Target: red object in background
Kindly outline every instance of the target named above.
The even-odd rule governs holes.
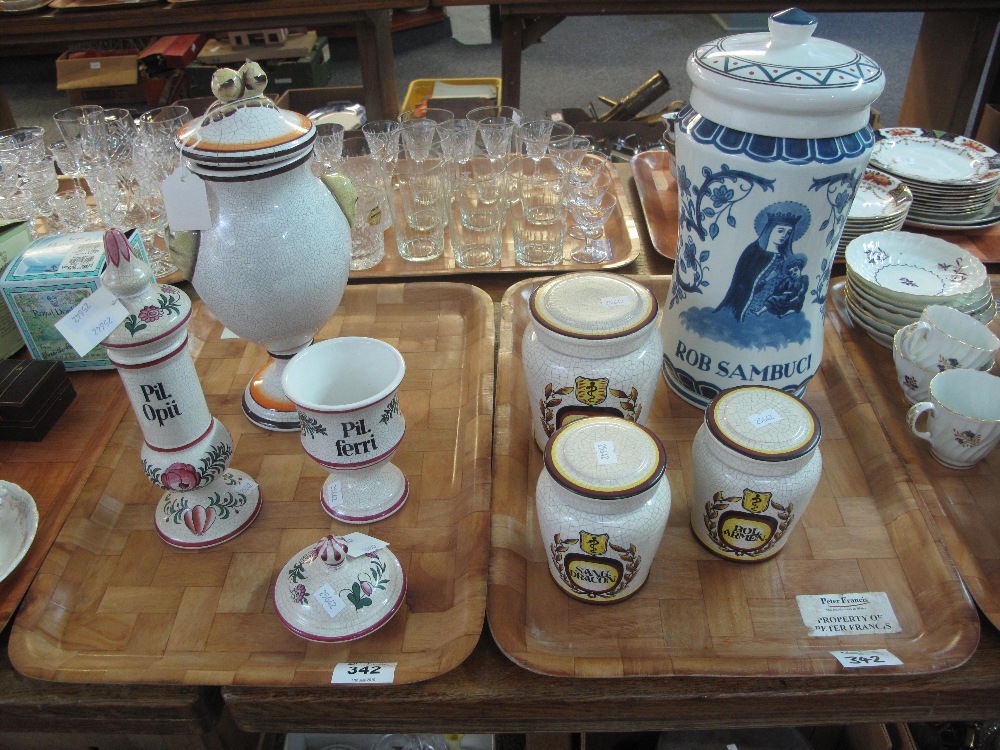
[[[209,38],[203,34],[188,34],[161,37],[145,48],[139,55],[139,61],[153,68],[171,68],[176,69],[183,68],[193,61]]]

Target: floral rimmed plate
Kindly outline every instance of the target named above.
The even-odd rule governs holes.
[[[389,622],[401,606],[406,592],[406,577],[398,558],[386,547],[354,557],[348,556],[348,544],[344,538],[330,535],[301,550],[288,561],[279,574],[275,583],[274,601],[279,620],[294,633],[308,640],[331,643],[352,641],[374,632]]]
[[[868,168],[865,172],[859,184],[848,214],[848,222],[875,221],[884,220],[907,211],[913,199],[910,189],[894,177],[883,172]]]
[[[0,581],[4,580],[12,573],[28,551],[36,535],[39,521],[37,507],[32,497],[19,486],[13,483],[0,480]]]
[[[916,228],[940,231],[953,231],[988,228],[1000,224],[1000,205],[995,204],[991,211],[978,218],[967,219],[948,217],[941,217],[925,218],[918,216],[908,216],[906,224]]]
[[[979,260],[959,246],[941,239],[907,232],[887,231],[863,235],[851,241],[844,252],[848,268],[863,280],[884,291],[880,296],[925,297],[932,301],[954,297],[974,292],[988,281],[986,268]]]
[[[910,178],[923,181],[929,184],[974,185],[1000,181],[996,152],[983,144],[963,136],[916,128],[889,128],[878,131],[870,160],[873,165],[905,179]]]

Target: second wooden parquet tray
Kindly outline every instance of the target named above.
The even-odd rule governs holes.
[[[546,274],[586,270],[609,270],[624,266],[636,259],[640,246],[634,216],[632,216],[620,177],[614,171],[612,185],[619,203],[604,228],[606,237],[611,241],[612,256],[610,260],[592,264],[581,263],[570,258],[570,243],[575,241],[567,235],[561,263],[551,266],[522,266],[516,261],[512,226],[509,217],[504,227],[500,261],[495,266],[484,268],[463,268],[456,264],[451,246],[449,229],[445,230],[445,247],[443,255],[435,260],[419,262],[407,261],[400,257],[397,249],[394,230],[390,228],[386,233],[386,257],[374,268],[349,272],[352,279],[405,279],[435,276],[455,276],[474,274],[496,274],[527,273]],[[397,196],[397,213],[400,209]]]
[[[93,470],[33,584],[14,625],[8,652],[16,669],[27,676],[58,681],[216,685],[328,685],[337,662],[396,662],[396,683],[425,680],[454,668],[474,649],[483,628],[488,553],[494,338],[493,306],[485,292],[464,284],[430,283],[348,287],[339,310],[316,338],[355,335],[377,337],[399,348],[408,368],[399,392],[408,431],[394,461],[410,480],[411,494],[405,506],[393,516],[373,525],[348,527],[329,518],[320,507],[319,494],[326,471],[305,456],[297,433],[269,433],[250,425],[241,414],[241,391],[267,353],[240,339],[220,339],[222,328],[199,303],[190,330],[196,342],[196,365],[213,413],[228,426],[235,440],[233,467],[247,471],[260,482],[265,501],[252,527],[218,548],[186,552],[165,546],[153,529],[154,506],[160,494],[145,478],[137,455],[142,435],[131,411],[124,417]],[[273,610],[273,586],[279,570],[294,553],[328,533],[347,533],[358,529],[388,541],[407,572],[409,587],[403,607],[384,628],[365,638],[343,645],[310,643],[286,631]]]
[[[977,604],[993,625],[1000,628],[1000,450],[993,450],[982,462],[967,470],[945,468],[931,457],[927,443],[915,437],[906,425],[905,416],[910,406],[897,382],[892,354],[856,327],[838,304],[832,319],[846,349],[856,363],[867,393],[880,413],[883,423],[903,463],[941,532],[948,550],[954,558],[964,580]],[[992,278],[994,294],[1000,293],[1000,276]],[[1000,322],[995,320],[990,327],[1000,332]],[[840,302],[840,289],[834,291],[834,302]]]
[[[715,557],[701,546],[690,531],[687,490],[691,485],[691,443],[704,413],[680,400],[661,380],[648,425],[665,442],[673,500],[667,527],[646,586],[626,602],[597,606],[572,600],[558,589],[549,574],[535,515],[534,486],[542,466],[541,454],[531,438],[529,408],[524,385],[519,343],[528,318],[527,299],[536,280],[513,285],[502,302],[496,402],[492,539],[488,620],[497,645],[518,664],[544,674],[581,677],[618,677],[648,675],[819,675],[848,673],[831,654],[831,650],[888,649],[904,664],[864,670],[897,674],[933,672],[958,667],[970,657],[978,643],[979,623],[977,613],[903,466],[886,437],[847,352],[828,322],[823,366],[808,388],[806,399],[822,418],[824,474],[815,496],[782,552],[765,563],[740,564]],[[886,591],[903,631],[889,636],[810,637],[797,608],[795,596]],[[666,295],[669,277],[641,277],[661,301]]]

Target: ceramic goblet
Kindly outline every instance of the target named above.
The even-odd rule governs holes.
[[[401,508],[409,494],[408,480],[389,460],[402,441],[405,429],[397,392],[405,371],[404,359],[394,347],[376,339],[360,337],[343,337],[316,343],[295,355],[288,363],[282,375],[282,383],[286,396],[297,406],[300,422],[301,442],[307,454],[330,472],[322,488],[322,505],[328,514],[344,523],[365,524],[386,518]]]

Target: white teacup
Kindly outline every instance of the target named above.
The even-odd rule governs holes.
[[[923,368],[941,371],[960,368],[986,370],[992,367],[997,352],[1000,348],[1000,339],[985,325],[975,318],[951,307],[934,305],[925,308],[919,320],[905,327],[909,331],[900,342],[900,350],[905,357]]]
[[[402,441],[405,429],[397,392],[405,371],[404,359],[394,347],[376,339],[361,337],[342,337],[315,343],[295,355],[285,367],[282,378],[284,392],[297,408],[300,421],[301,441],[306,453],[331,473],[322,487],[322,505],[328,514],[346,523],[363,524],[383,519],[400,509],[408,496],[409,486],[405,476],[389,460]]]
[[[1000,378],[979,370],[957,369],[940,372],[931,380],[929,401],[920,402],[911,407],[907,414],[907,424],[916,436],[929,442],[931,453],[936,460],[948,467],[959,469],[969,468],[986,456],[1000,440]],[[927,430],[918,430],[917,422],[927,412]]]
[[[908,401],[912,404],[929,400],[929,386],[932,379],[939,372],[936,368],[932,369],[924,368],[906,357],[902,352],[900,344],[909,331],[905,327],[898,330],[893,339],[893,358],[897,375],[897,380]]]

